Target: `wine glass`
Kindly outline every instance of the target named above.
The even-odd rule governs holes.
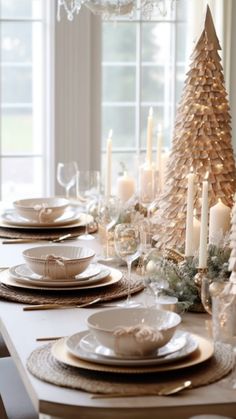
[[[77,164],[74,160],[70,162],[65,162],[67,163],[60,162],[58,163],[57,168],[57,180],[60,185],[64,187],[65,187],[66,192],[66,196],[68,199],[69,195],[69,191],[72,186],[75,185],[76,178],[76,174],[78,169]]]
[[[76,194],[77,198],[81,200],[85,204],[87,218],[88,218],[89,206],[98,199],[100,187],[100,172],[98,171],[84,170],[86,171],[77,171],[76,180]],[[81,235],[80,239],[86,240],[90,240],[94,239],[94,236],[88,233],[88,227],[89,223],[86,219],[85,234]]]
[[[159,306],[160,298],[162,294],[162,291],[168,289],[168,281],[164,279],[164,278],[160,276],[160,277],[153,279],[155,278],[151,278],[149,285],[150,290],[153,292],[155,300],[155,307],[158,308]]]
[[[128,284],[128,292],[126,301],[118,306],[127,307],[132,307],[139,306],[140,304],[132,301],[131,298],[130,288],[131,282],[131,270],[132,262],[140,256],[141,252],[141,242],[140,233],[139,229],[137,225],[129,224],[118,224],[115,228],[114,235],[114,239],[115,249],[118,256],[127,263],[127,268],[128,274],[127,278]]]
[[[230,351],[233,362],[233,367],[230,374],[221,380],[219,384],[225,388],[230,389],[236,389],[236,325],[235,321],[236,315],[236,302],[235,283],[231,281],[231,280],[224,283],[213,282],[210,286],[210,293],[212,300],[212,333],[215,346],[222,344],[227,345]]]
[[[158,308],[161,300],[163,300],[163,290],[167,290],[169,287],[168,281],[165,277],[165,274],[163,265],[163,261],[162,257],[157,249],[153,249],[146,255],[144,268],[145,276],[145,281],[147,290],[151,291],[151,293],[154,297],[154,304],[156,308]]]
[[[118,198],[116,197],[110,196],[112,197],[101,197],[98,204],[98,215],[97,219],[98,223],[99,224],[105,228],[106,234],[106,254],[105,259],[108,260],[109,258],[109,246],[108,233],[111,228],[117,223],[120,213],[120,202]]]

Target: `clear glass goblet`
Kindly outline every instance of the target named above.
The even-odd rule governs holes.
[[[115,228],[114,235],[114,239],[115,249],[118,256],[127,263],[127,269],[128,273],[127,277],[128,287],[128,291],[127,298],[125,302],[117,305],[124,307],[133,307],[138,306],[141,304],[131,301],[131,270],[132,262],[140,256],[141,252],[141,240],[140,233],[139,229],[137,225],[127,224],[118,224]]]
[[[88,218],[89,208],[92,203],[97,201],[99,196],[100,188],[100,171],[87,170],[89,171],[77,171],[76,180],[76,195],[79,200],[84,204],[86,211],[87,218]],[[88,233],[88,228],[89,224],[86,219],[85,234],[81,235],[79,239],[86,240],[93,240],[94,236]]]
[[[236,389],[236,319],[236,293],[235,282],[228,281],[222,284],[214,283],[210,285],[210,289],[212,301],[212,331],[214,343],[216,345],[223,344],[228,346],[231,354],[233,365],[232,372],[218,383],[225,388],[232,389]]]
[[[76,181],[76,174],[78,169],[77,164],[74,160],[70,162],[65,162],[67,163],[60,162],[58,163],[57,168],[57,180],[60,185],[65,188],[67,199],[69,196],[69,192],[72,186],[74,186]]]

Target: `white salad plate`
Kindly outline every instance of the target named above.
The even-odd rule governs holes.
[[[47,227],[67,225],[79,220],[80,216],[80,214],[74,210],[72,209],[67,209],[69,210],[65,210],[64,214],[55,220],[54,221],[44,222],[35,221],[26,219],[17,214],[18,213],[14,210],[9,210],[2,214],[1,218],[2,218],[3,222],[12,226],[23,227],[29,227],[33,228],[38,227]]]
[[[12,276],[17,280],[22,279],[26,280],[34,285],[41,284],[49,286],[62,286],[77,285],[84,284],[90,284],[103,278],[99,275],[102,269],[103,269],[105,275],[104,269],[107,268],[101,265],[97,264],[90,264],[88,268],[80,274],[77,275],[73,278],[56,279],[46,278],[35,273],[29,268],[27,264],[22,264],[11,267],[9,271]],[[99,279],[95,278],[99,277]]]
[[[170,341],[164,347],[159,349],[154,355],[146,357],[125,358],[118,355],[108,348],[99,344],[91,333],[84,333],[82,336],[81,333],[77,333],[67,338],[65,344],[68,351],[73,355],[83,360],[105,365],[128,366],[144,366],[155,365],[173,362],[181,359],[193,353],[198,347],[198,343],[190,333],[183,331],[177,331]]]

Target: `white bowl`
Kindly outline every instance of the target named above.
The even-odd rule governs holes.
[[[69,200],[62,198],[56,198],[52,197],[50,198],[42,198],[24,199],[18,200],[13,202],[13,205],[17,213],[22,217],[28,220],[40,222],[52,222],[58,218],[62,215],[69,204]]]
[[[155,351],[160,347],[164,346],[172,337],[177,327],[181,321],[181,317],[177,314],[173,312],[164,310],[160,310],[152,308],[118,308],[116,309],[102,310],[89,316],[87,320],[87,324],[91,332],[100,344],[111,349],[116,353],[125,356],[143,356],[148,355]]]
[[[84,271],[88,266],[95,254],[93,250],[85,247],[67,246],[60,246],[62,245],[55,246],[43,246],[31,248],[24,250],[22,254],[26,263],[33,272],[46,278],[55,279],[70,278]]]

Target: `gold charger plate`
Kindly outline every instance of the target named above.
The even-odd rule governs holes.
[[[107,372],[110,373],[137,374],[168,371],[176,370],[194,366],[199,364],[209,359],[213,355],[214,351],[214,347],[213,342],[207,339],[195,334],[191,334],[198,343],[198,349],[191,355],[175,363],[165,364],[153,366],[127,367],[114,366],[98,364],[82,360],[70,354],[66,347],[66,338],[61,339],[54,343],[51,350],[53,356],[56,360],[69,366],[80,368],[93,371]]]
[[[66,291],[81,290],[105,287],[115,284],[120,281],[123,275],[122,272],[117,269],[109,267],[110,275],[106,277],[97,283],[96,284],[75,286],[65,287],[52,287],[34,286],[34,285],[18,283],[14,278],[9,275],[9,269],[0,272],[0,283],[4,284],[4,285],[16,288],[23,288],[37,290],[42,291],[40,290],[51,291]]]

